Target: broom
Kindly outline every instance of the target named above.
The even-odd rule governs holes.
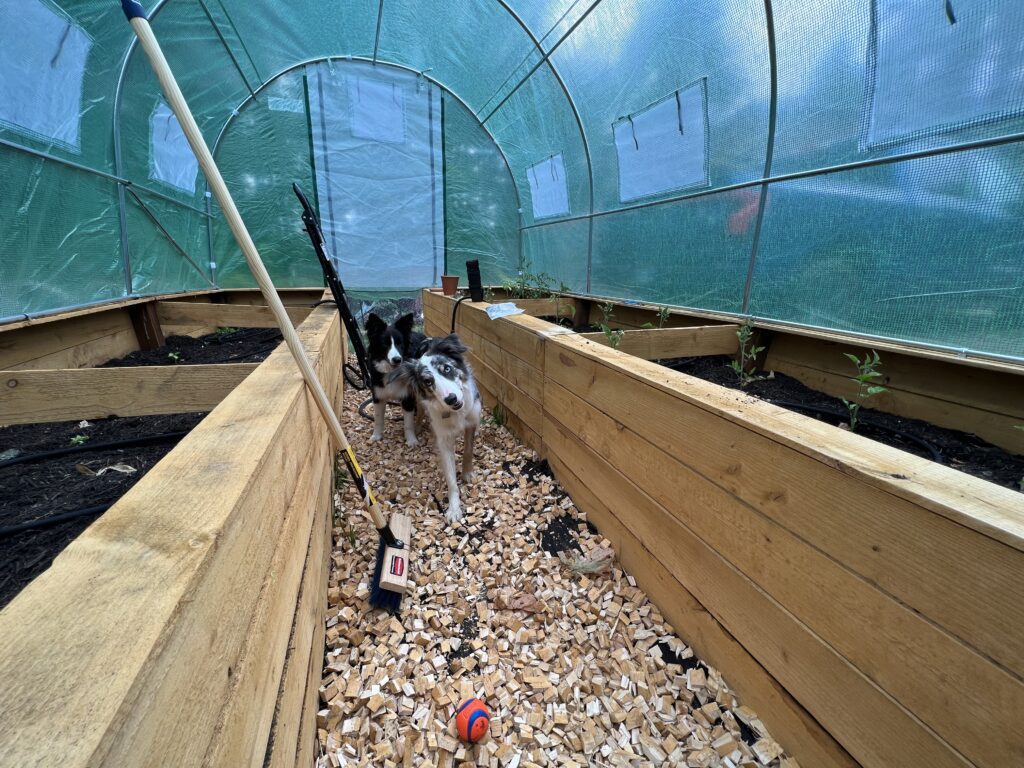
[[[406,543],[411,539],[411,523],[407,515],[393,514],[390,526],[366,481],[329,400],[309,361],[251,237],[239,213],[148,22],[144,7],[136,0],[121,0],[122,8],[157,76],[167,99],[203,171],[253,275],[315,402],[343,456],[344,461],[380,535],[370,598],[371,605],[393,611],[397,610],[408,583],[409,553]]]

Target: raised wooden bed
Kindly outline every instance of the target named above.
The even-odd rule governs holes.
[[[1004,766],[1024,763],[1024,736],[1018,720],[1024,709],[1024,606],[1024,496],[1009,490],[635,357],[528,315],[490,321],[479,303],[459,306],[457,329],[474,349],[472,359],[488,404],[502,403],[511,428],[549,460],[561,484],[615,546],[626,568],[700,655],[719,669],[786,747],[805,765],[923,766]],[[454,301],[425,291],[424,308],[428,334],[448,333]],[[720,354],[721,331],[696,329],[680,355],[700,354],[700,336],[708,338],[707,354]],[[950,385],[936,380],[932,393]],[[1006,372],[975,365],[998,376]]]
[[[321,668],[333,484],[333,454],[324,425],[287,350],[282,346],[240,383],[159,464],[65,550],[47,570],[0,612],[0,670],[5,702],[0,712],[0,764],[22,766],[311,765],[314,740],[316,697]],[[140,342],[132,326],[96,336],[94,327],[82,334],[72,319],[58,318],[42,325],[58,324],[59,343],[41,333],[33,357],[24,359],[24,343],[5,347],[7,368],[42,367],[39,361],[80,364]],[[340,406],[342,329],[335,307],[313,309],[298,331],[326,387]],[[115,321],[108,308],[79,316],[104,318],[98,325],[110,330],[127,317]],[[223,324],[224,314],[190,315],[189,322]],[[122,377],[136,369],[108,369]],[[185,365],[171,369],[188,376]]]

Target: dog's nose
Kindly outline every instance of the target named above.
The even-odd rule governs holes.
[[[390,357],[389,359],[389,363],[396,366],[400,364],[403,360],[399,357]]]
[[[458,397],[454,394],[448,394],[444,399],[445,403],[450,406],[455,406],[458,402]]]

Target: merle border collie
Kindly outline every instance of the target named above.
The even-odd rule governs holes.
[[[422,354],[416,359],[403,362],[386,378],[389,383],[400,384],[414,391],[429,418],[442,471],[447,482],[449,503],[446,519],[455,524],[463,519],[455,462],[456,443],[460,433],[465,438],[462,460],[462,481],[468,483],[473,479],[473,451],[476,431],[481,419],[481,407],[480,396],[471,369],[464,356],[468,349],[455,333],[446,337],[429,339],[421,346]]]
[[[403,410],[405,439],[408,446],[413,447],[419,444],[415,430],[416,394],[407,381],[388,382],[388,376],[404,361],[413,359],[426,339],[424,335],[413,330],[414,318],[413,312],[403,315],[392,324],[386,324],[376,313],[370,313],[365,323],[368,340],[368,355],[371,380],[372,400],[374,407],[374,428],[371,441],[380,441],[383,437],[387,404],[400,402]]]

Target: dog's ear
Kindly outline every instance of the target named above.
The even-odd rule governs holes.
[[[386,383],[390,385],[397,382],[405,386],[410,386],[414,382],[416,374],[415,365],[410,362],[403,362],[396,367],[386,378]]]
[[[413,313],[409,313],[402,316],[395,321],[395,326],[401,333],[407,337],[412,332],[415,320],[415,317]]]
[[[423,339],[414,351],[413,355],[416,359],[422,357],[429,349],[433,339],[429,337]]]
[[[371,312],[368,316],[365,322],[365,329],[369,335],[373,335],[379,333],[385,329],[386,325],[382,319],[376,314]]]
[[[457,334],[453,333],[435,342],[434,353],[452,356],[460,356],[469,351],[469,348],[463,344]]]

